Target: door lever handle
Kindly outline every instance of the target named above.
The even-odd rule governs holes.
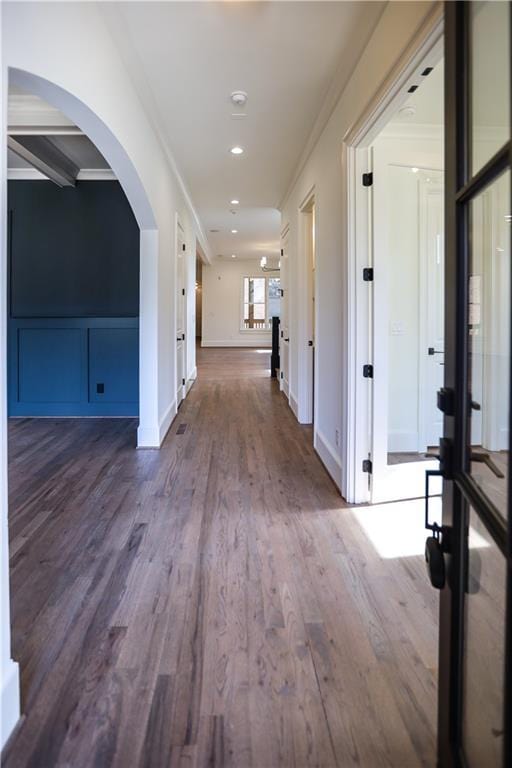
[[[435,355],[436,354],[444,354],[444,350],[435,350],[435,348],[433,347],[428,347],[428,355],[431,356]]]
[[[504,474],[490,457],[489,453],[485,452],[473,452],[473,450],[470,454],[470,461],[478,463],[484,463],[494,474],[498,478],[502,479],[506,476]]]

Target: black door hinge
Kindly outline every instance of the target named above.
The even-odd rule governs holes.
[[[182,385],[185,385],[185,378],[183,378],[182,381]]]
[[[280,294],[282,298],[284,295],[284,289],[280,289]]]
[[[372,461],[369,459],[365,459],[362,463],[362,471],[365,473],[372,474]]]
[[[184,244],[182,244],[182,250],[184,253],[186,249],[186,245]]]
[[[368,282],[370,282],[374,280],[374,272],[373,267],[365,267],[367,268],[363,268],[363,281]]]
[[[373,175],[372,171],[367,173],[363,173],[362,178],[362,183],[364,187],[368,187],[372,186],[373,182]]]
[[[184,342],[185,338],[185,333],[182,333],[182,339]]]
[[[455,395],[454,390],[449,388],[443,387],[438,391],[437,396],[437,405],[438,409],[448,416],[453,416],[455,412]]]
[[[182,288],[182,295],[185,296],[185,288]]]
[[[285,249],[281,248],[280,253],[281,257],[285,256],[284,255],[284,250]]]
[[[280,378],[282,379],[284,378],[284,374],[281,370],[280,374]]]
[[[365,364],[367,365],[363,365],[363,377],[366,378],[373,378],[373,365],[371,364]]]

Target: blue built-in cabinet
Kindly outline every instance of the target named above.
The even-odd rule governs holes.
[[[35,318],[31,319],[11,319],[9,333],[9,412],[12,416],[138,416],[138,333],[138,318],[72,318],[60,319]]]
[[[139,230],[126,196],[117,181],[79,181],[74,188],[59,188],[51,181],[8,181],[9,301],[8,396],[9,416],[138,416],[139,383]]]

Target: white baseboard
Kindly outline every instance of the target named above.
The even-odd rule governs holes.
[[[195,379],[191,379],[189,378],[186,383],[185,388],[185,396],[186,398],[190,390],[195,382]]]
[[[315,429],[314,434],[314,447],[331,477],[341,493],[342,479],[342,467],[340,458],[337,454],[335,449],[332,445],[319,430]]]
[[[144,427],[139,425],[137,432],[137,448],[144,449],[159,449],[177,413],[176,399],[174,399],[167,409],[158,426],[150,427]]]
[[[18,663],[10,659],[7,665],[7,669],[2,670],[1,695],[1,713],[0,736],[0,749],[4,746],[17,723],[20,716],[20,692],[19,669]]]
[[[139,426],[137,430],[137,448],[159,448],[160,446],[159,430],[158,426],[152,427],[143,427]]]
[[[164,440],[169,429],[177,414],[177,405],[175,398],[169,406],[164,415],[160,421],[159,430],[159,448]]]
[[[254,339],[247,339],[243,338],[234,340],[214,340],[210,341],[202,339],[201,347],[220,348],[230,347],[241,348],[247,347],[249,348],[254,347],[263,348],[271,350],[269,343],[271,340],[270,333],[268,338],[258,340]]]
[[[282,378],[280,387],[282,392],[287,396],[285,397],[289,397],[289,384],[288,380]]]
[[[298,401],[295,395],[290,391],[289,394],[289,404],[292,411],[297,419],[298,419],[299,408],[298,407]]]

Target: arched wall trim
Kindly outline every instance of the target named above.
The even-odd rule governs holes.
[[[106,159],[121,185],[131,206],[140,229],[140,289],[139,348],[139,425],[137,441],[138,447],[160,447],[160,438],[158,411],[158,360],[157,355],[158,291],[158,229],[153,209],[141,179],[131,159],[118,139],[96,113],[82,101],[66,90],[52,82],[31,72],[12,67],[8,69],[9,83],[43,99],[70,119],[89,137]]]
[[[105,157],[120,183],[132,208],[140,229],[157,229],[156,220],[149,200],[141,180],[131,160],[122,145],[105,123],[83,102],[61,87],[35,74],[16,68],[9,68],[9,83],[43,99],[71,120],[86,134]]]

